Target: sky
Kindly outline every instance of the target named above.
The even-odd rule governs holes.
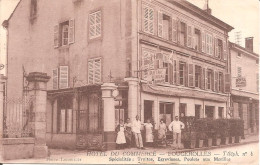
[[[259,4],[260,4],[259,0],[208,0],[209,2],[209,6],[212,10],[212,15],[220,19],[235,28],[235,29],[230,32],[229,34],[229,38],[231,42],[235,42],[235,36],[236,32],[240,32],[240,38],[241,46],[245,47],[244,41],[246,37],[254,37],[254,52],[259,53],[259,46],[260,48],[259,39],[259,18],[260,20],[259,13]],[[5,18],[8,18],[10,14],[19,0],[0,0],[0,1],[4,2],[6,6],[2,7],[2,10]],[[197,6],[201,8],[203,8],[206,0],[186,0]]]
[[[230,25],[235,28],[229,33],[229,39],[231,42],[235,42],[235,36],[236,32],[240,32],[240,36],[241,46],[245,47],[245,43],[244,42],[246,37],[254,37],[254,52],[259,53],[259,27],[260,29],[259,22],[259,4],[260,4],[259,0],[208,0],[209,2],[209,6],[212,10],[212,15]],[[206,0],[186,0],[197,6],[200,8],[203,8]]]

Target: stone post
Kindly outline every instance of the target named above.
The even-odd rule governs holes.
[[[117,90],[117,86],[113,83],[105,83],[101,86],[102,94],[103,108],[104,114],[103,112],[104,126],[104,140],[105,150],[112,150],[116,148],[116,142],[115,144],[116,139],[115,126],[115,102],[114,100],[113,91]]]
[[[125,78],[124,81],[128,82],[129,89],[128,92],[128,116],[131,120],[132,121],[133,121],[138,113],[138,108],[139,110],[138,103],[138,80],[139,82],[138,78]]]
[[[5,88],[4,90],[4,85],[6,81],[6,77],[1,74],[0,75],[0,162],[2,162],[3,158],[3,122],[4,124],[3,118],[4,120],[3,116],[4,118],[4,92]]]
[[[47,82],[49,81],[50,77],[45,73],[36,72],[32,72],[27,76],[27,80],[29,83],[29,96],[31,96],[34,98],[34,102],[33,111],[35,115],[34,117],[34,121],[32,121],[32,127],[35,140],[34,153],[34,157],[37,158],[44,158],[48,156],[48,148],[46,144],[46,117],[47,97]]]

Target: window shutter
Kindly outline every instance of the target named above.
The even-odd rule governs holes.
[[[208,69],[205,69],[205,89],[208,89]]]
[[[52,74],[53,82],[53,89],[58,89],[58,69],[54,69]]]
[[[177,42],[177,30],[178,24],[177,20],[173,19],[172,20],[172,38],[173,42]]]
[[[149,11],[148,7],[144,7],[144,17],[143,15],[144,19],[144,23],[143,21],[144,25],[143,26],[144,30],[143,28],[144,32],[149,32]]]
[[[55,25],[54,28],[54,46],[56,49],[59,45],[59,25]]]
[[[193,26],[192,31],[192,48],[195,49],[195,28]]]
[[[216,70],[215,72],[215,91],[218,92],[219,92],[219,74]]]
[[[205,34],[204,32],[200,33],[202,34],[202,52],[205,53],[206,51],[205,52],[206,47]]]
[[[184,74],[185,82],[185,86],[188,87],[189,86],[188,82],[189,84],[188,79],[189,76],[188,75],[189,69],[188,71],[189,67],[187,63],[185,63],[185,74],[184,72],[185,76]]]
[[[159,37],[163,37],[163,15],[161,11],[158,11],[158,35]]]
[[[214,45],[215,51],[215,57],[218,57],[218,40],[219,39],[215,38],[215,45],[214,43],[215,47]]]
[[[205,72],[205,68],[202,68],[201,66],[201,76],[202,74],[201,79],[201,87],[202,89],[206,89],[205,86],[205,76],[206,78]]]
[[[101,59],[97,59],[96,61],[95,59],[94,66],[94,83],[100,83],[101,81]]]
[[[170,84],[173,84],[173,64],[169,63],[168,62],[169,75],[168,73],[169,77],[169,80]]]
[[[90,14],[89,17],[89,34],[90,38],[93,38],[95,35],[96,28],[95,25],[95,14]]]
[[[90,60],[88,63],[88,83],[90,84],[94,84],[94,60]]]
[[[191,48],[192,46],[192,27],[191,26],[187,26],[187,46]]]
[[[68,75],[69,69],[68,71],[68,66],[60,66],[59,69],[59,87],[60,89],[67,88],[68,88]]]
[[[177,33],[178,35],[177,34],[178,38],[178,43],[180,43],[181,35],[181,23],[179,19],[177,22],[178,27],[177,25]]]
[[[230,93],[231,89],[230,91],[231,88],[230,85],[231,87],[230,75],[231,74],[227,73],[225,75],[225,81],[224,79],[225,83],[225,93]]]
[[[70,20],[69,23],[69,44],[74,43],[75,39],[75,33],[74,29],[75,23],[74,25],[74,20]]]
[[[152,34],[154,34],[154,10],[150,8],[149,11],[149,32]]]
[[[96,36],[101,36],[101,11],[99,11],[95,14],[96,18]]]
[[[189,64],[189,87],[194,87],[194,71],[193,64]]]
[[[227,44],[225,40],[223,43],[223,59],[226,60],[227,60],[227,51],[228,53],[227,48]]]
[[[180,84],[180,80],[179,69],[179,61],[177,60],[175,60],[176,68],[176,72],[175,70],[176,76],[175,74],[176,78],[175,76],[176,80],[176,85],[179,85]]]
[[[215,91],[215,77],[214,72],[215,74],[214,70],[210,71],[212,72],[211,79],[211,90],[214,91]]]

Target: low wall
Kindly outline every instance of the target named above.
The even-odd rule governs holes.
[[[33,138],[4,138],[3,141],[3,157],[5,160],[16,159],[21,159],[32,158],[34,154],[33,155],[35,139]]]
[[[71,149],[76,149],[76,134],[55,134],[47,133],[46,136],[46,142],[48,147],[50,148],[54,148]]]

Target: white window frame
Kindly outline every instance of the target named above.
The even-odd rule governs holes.
[[[100,10],[89,14],[89,39],[93,39],[96,38],[101,37],[102,31],[102,14],[101,10]],[[91,33],[91,29],[93,29],[93,34]],[[91,20],[93,19],[94,19],[92,23]],[[97,30],[98,28],[99,30],[99,31]],[[100,17],[99,19],[97,18]]]
[[[61,38],[62,46],[65,46],[69,44],[69,25],[65,24],[66,25],[62,25],[62,32],[61,36],[63,36]],[[65,35],[66,34],[68,35]]]
[[[102,79],[102,59],[100,58],[92,58],[94,59],[89,59],[88,62],[88,84],[94,84],[101,83]],[[95,63],[98,59],[100,61],[100,65],[97,69],[95,66],[96,66]],[[98,81],[95,79],[97,72],[101,72],[100,73],[98,80]],[[92,70],[93,74],[92,80],[93,82],[90,81],[90,73]],[[93,62],[93,65],[91,69],[90,67],[90,63]]]
[[[154,28],[155,30],[154,26],[155,20],[154,13],[155,13],[153,8],[149,7],[145,5],[143,7],[143,31],[150,34],[154,34]],[[147,18],[146,15],[146,11],[148,12],[147,14]],[[147,24],[147,29],[145,25]],[[151,15],[152,13],[152,17]]]

